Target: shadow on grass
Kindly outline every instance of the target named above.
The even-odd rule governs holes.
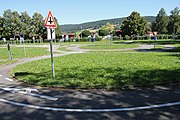
[[[26,82],[30,84],[35,84],[47,86],[65,87],[76,88],[119,88],[117,89],[122,88],[124,87],[133,85],[134,86],[140,86],[153,85],[166,83],[170,83],[180,81],[180,69],[166,70],[159,69],[147,70],[130,71],[121,69],[122,68],[99,68],[87,69],[83,69],[77,67],[73,68],[61,69],[61,71],[56,70],[56,78],[52,80],[52,76],[51,71],[49,71],[38,73],[18,72],[14,74],[16,78],[21,78]]]
[[[142,52],[176,52],[176,53],[180,52],[180,47],[175,47],[173,48],[169,47],[171,48],[166,47],[164,48],[159,48],[145,49],[138,49],[135,51]]]
[[[180,45],[179,47],[175,47],[174,49],[165,50],[165,52],[180,52]]]
[[[157,39],[156,44],[161,45],[174,44],[180,44],[180,40],[162,40],[158,41]],[[152,44],[154,44],[154,41],[152,40],[149,42]]]

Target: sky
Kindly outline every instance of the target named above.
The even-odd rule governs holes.
[[[53,16],[57,18],[60,25],[65,24],[78,24],[86,22],[90,22],[104,19],[108,19],[126,17],[130,15],[133,11],[137,11],[138,12],[143,16],[156,16],[161,8],[164,8],[167,14],[169,15],[172,10],[176,7],[180,7],[180,1],[178,0],[50,0],[6,0],[0,0],[0,16],[3,16],[4,9],[5,10],[9,9],[13,11],[18,11],[19,15],[22,12],[27,11],[30,16],[34,15],[33,14],[33,13],[38,12],[42,14],[44,18],[46,18],[49,10],[51,10],[53,15]]]

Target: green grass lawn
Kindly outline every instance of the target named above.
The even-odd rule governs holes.
[[[138,47],[138,45],[130,44],[120,44],[106,45],[99,45],[95,44],[94,47],[95,50],[101,50],[114,49],[123,49],[130,48],[134,48]],[[83,46],[80,48],[87,49],[93,49],[93,45],[89,45],[87,46]]]
[[[25,58],[38,56],[47,55],[49,54],[48,50],[45,48],[26,48],[26,57],[24,54],[24,49],[23,47],[19,48],[21,47],[12,47],[11,50],[13,59],[21,58]],[[9,59],[9,56],[7,48],[0,48],[0,59]]]
[[[18,61],[16,60],[11,60],[13,61],[9,60],[3,60],[5,61],[0,61],[0,65],[12,64]]]
[[[180,44],[175,44],[176,49],[175,47],[176,51],[179,51],[180,53]]]
[[[92,53],[76,54],[59,57],[55,58],[55,66],[56,78],[52,80],[51,68],[51,64],[50,59],[35,61],[26,64],[20,65],[13,69],[13,75],[20,80],[24,81],[30,84],[34,84],[46,86],[66,87],[85,88],[121,88],[125,86],[133,85],[138,86],[151,85],[165,83],[169,83],[177,81],[180,81],[180,59],[179,54],[161,53],[132,53],[110,52],[94,52]]]
[[[122,43],[118,44],[113,44],[115,43],[105,40],[104,40],[100,42],[94,42],[94,46],[93,44],[89,42],[90,43],[86,45],[88,46],[83,46],[80,48],[87,49],[93,49],[94,48],[96,50],[100,50],[115,49],[121,49],[132,48],[136,48],[139,46],[136,44],[126,44]]]

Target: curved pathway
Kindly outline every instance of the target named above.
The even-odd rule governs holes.
[[[179,114],[180,106],[180,84],[164,86],[159,86],[140,88],[130,89],[123,91],[92,90],[81,90],[49,88],[45,88],[37,86],[33,86],[27,85],[23,83],[17,82],[15,80],[8,78],[10,70],[17,65],[32,61],[34,60],[50,58],[50,54],[49,56],[44,56],[32,58],[28,58],[22,59],[17,63],[10,65],[1,66],[0,69],[0,119],[19,119],[19,118],[32,120],[41,119],[74,119],[72,120],[81,119],[95,119],[99,120],[104,119],[123,120],[130,119],[172,119],[176,120],[180,119],[180,112]],[[60,56],[69,54],[80,53],[85,52],[81,49],[79,49],[79,45],[74,45],[67,48],[75,52],[65,52],[58,54],[53,55],[55,56]],[[55,51],[57,50],[58,46],[55,46]]]

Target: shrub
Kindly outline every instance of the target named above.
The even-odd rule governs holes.
[[[82,37],[84,38],[89,36],[90,35],[90,31],[88,30],[84,30],[82,33]]]
[[[99,35],[102,36],[107,36],[109,33],[109,31],[105,29],[100,29],[99,31]]]
[[[127,35],[125,35],[124,40],[130,40],[131,37]]]

